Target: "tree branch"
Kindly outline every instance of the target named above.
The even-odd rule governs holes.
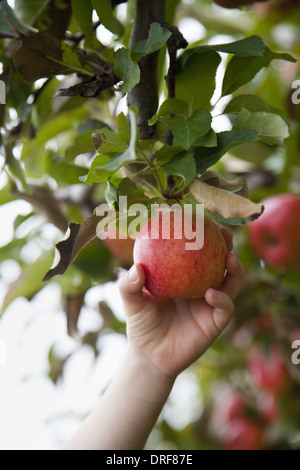
[[[165,0],[137,0],[134,23],[130,43],[130,48],[140,41],[147,38],[151,23],[157,22],[172,32],[172,35],[168,41],[168,48],[170,60],[170,66],[168,76],[168,92],[169,98],[175,97],[175,66],[177,50],[187,46],[187,42],[179,31],[176,26],[171,26],[166,22],[165,15]],[[138,107],[138,126],[141,139],[153,138],[155,132],[153,127],[148,125],[148,120],[154,115],[157,110],[158,104],[157,64],[159,51],[140,58],[139,64],[141,72],[141,78],[139,84],[128,94],[128,104]],[[167,138],[172,140],[172,135]]]
[[[148,125],[148,121],[153,115],[157,111],[158,103],[157,63],[158,59],[158,52],[143,57],[139,60],[139,64],[141,72],[141,77],[140,81],[128,95],[128,104],[138,107],[138,118],[137,122],[141,139],[145,139],[152,138],[154,134],[154,128]],[[130,49],[140,41],[147,38],[151,23],[156,22],[163,24],[165,23],[165,0],[137,0],[134,23],[130,43]]]

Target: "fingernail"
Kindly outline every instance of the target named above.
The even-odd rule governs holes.
[[[133,265],[128,272],[128,274],[127,275],[130,282],[135,282],[138,278],[138,273],[135,265]]]

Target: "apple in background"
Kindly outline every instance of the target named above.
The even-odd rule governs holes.
[[[218,226],[208,217],[204,215],[204,243],[202,248],[197,250],[186,250],[186,244],[192,241],[185,238],[184,227],[184,220],[180,211],[170,212],[170,235],[169,239],[162,238],[162,223],[159,214],[153,217],[143,224],[136,238],[134,249],[134,262],[141,264],[144,270],[146,279],[145,286],[152,295],[159,298],[198,298],[203,297],[207,289],[211,287],[217,289],[223,280],[225,272],[227,250],[225,240]],[[176,224],[182,224],[182,238],[174,238]],[[196,229],[195,214],[190,212],[189,220],[193,231]],[[159,235],[157,239],[151,238],[151,226]]]
[[[218,422],[225,423],[244,416],[249,407],[247,400],[243,392],[236,390],[231,390],[219,395],[216,402],[215,411],[216,418]]]
[[[105,227],[104,232],[108,232],[108,237],[102,240],[114,257],[126,266],[130,267],[133,263],[133,255],[134,239],[127,237],[126,239],[120,238],[120,232],[116,229],[110,225],[110,226]]]
[[[231,9],[235,8],[239,8],[242,6],[250,5],[259,2],[257,1],[264,2],[269,0],[213,0],[214,2],[215,3],[225,8],[229,8]]]
[[[268,390],[278,393],[284,390],[291,382],[291,378],[286,368],[282,358],[280,347],[274,346],[267,351],[259,350],[252,354],[249,359],[248,370],[249,376],[255,386],[262,390]]]
[[[258,450],[262,449],[263,443],[263,429],[259,423],[255,421],[248,418],[240,417],[241,418],[236,418],[228,422],[225,431],[223,438],[223,446],[225,450]]]
[[[257,403],[257,407],[259,411],[267,423],[271,423],[277,421],[280,417],[278,398],[276,392],[269,390],[264,390],[259,394]]]
[[[270,196],[261,202],[264,206],[264,211],[260,217],[254,221],[249,223],[249,237],[252,245],[260,257],[268,264],[275,267],[285,269],[291,269],[300,266],[300,196],[293,194],[279,194],[274,196]]]

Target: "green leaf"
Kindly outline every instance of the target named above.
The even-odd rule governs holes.
[[[280,112],[264,101],[263,99],[255,95],[241,95],[235,97],[228,103],[223,112],[225,114],[236,114],[240,112],[242,108],[246,108],[249,111],[253,112],[257,111],[272,112]]]
[[[12,193],[12,188],[10,182],[4,186],[6,187],[1,188],[0,195],[0,206],[15,200],[15,198]]]
[[[165,118],[164,121],[171,130],[174,136],[178,142],[184,149],[188,150],[195,142],[199,137],[209,132],[211,126],[212,118],[209,112],[205,109],[198,109],[188,118],[184,118],[180,116],[176,116],[169,118]]]
[[[92,4],[97,13],[99,19],[104,26],[106,28],[114,34],[120,37],[124,34],[124,27],[120,21],[114,16],[111,0],[92,0]]]
[[[113,185],[108,179],[107,184],[105,191],[105,197],[107,202],[110,206],[114,204],[117,199],[117,187],[114,185]]]
[[[61,42],[61,47],[63,54],[61,63],[65,65],[66,69],[66,70],[70,69],[77,72],[90,75],[90,76],[94,76],[93,75],[91,68],[87,65],[83,66],[80,61],[79,57],[76,51],[72,46],[65,42]]]
[[[263,56],[265,52],[265,46],[262,39],[258,35],[255,35],[230,43],[211,45],[203,45],[190,48],[183,52],[180,59],[184,64],[188,60],[191,55],[196,53],[198,54],[202,54],[208,51],[212,51],[226,53],[236,55],[242,57]]]
[[[91,131],[87,131],[83,133],[78,135],[75,139],[73,143],[67,148],[65,153],[65,157],[67,160],[71,160],[75,158],[77,156],[81,154],[92,152],[94,149],[93,143],[91,135]]]
[[[173,157],[169,162],[161,166],[161,168],[167,176],[172,176],[176,175],[181,177],[185,180],[185,184],[188,185],[192,182],[195,177],[197,172],[195,162],[193,156],[188,152],[181,152]]]
[[[4,145],[5,153],[5,163],[10,173],[15,180],[21,185],[22,189],[26,192],[30,191],[29,190],[26,180],[24,171],[21,162],[15,157],[9,144]]]
[[[124,165],[131,162],[132,161],[136,160],[136,155],[135,148],[131,146],[129,146],[126,150],[126,151],[121,154],[115,156],[103,167],[107,170],[113,172],[117,171],[120,168]]]
[[[174,156],[182,151],[182,147],[174,145],[170,146],[169,145],[165,145],[157,152],[156,156],[155,161],[158,164],[162,164],[167,162],[171,160]]]
[[[168,29],[164,28],[158,23],[155,22],[150,25],[148,38],[138,42],[132,49],[132,56],[136,61],[141,57],[155,52],[165,45],[168,40],[172,34]]]
[[[53,253],[48,253],[43,256],[38,258],[33,264],[27,265],[24,268],[20,276],[14,283],[10,285],[3,302],[0,313],[2,314],[7,308],[16,298],[20,297],[24,297],[29,299],[44,287],[42,280],[44,274],[49,268],[53,260]]]
[[[0,261],[1,263],[6,260],[11,259],[18,262],[22,262],[21,255],[20,257],[21,250],[26,244],[28,239],[24,238],[14,238],[12,241],[5,245],[0,247]]]
[[[222,91],[222,96],[224,96],[232,93],[240,87],[252,80],[261,69],[268,66],[272,60],[277,59],[295,62],[295,60],[290,54],[272,52],[269,48],[265,47],[265,55],[263,56],[244,57],[236,56],[232,57],[226,69],[223,80]]]
[[[82,179],[82,178],[86,173],[86,168],[82,166],[76,165],[71,162],[62,161],[55,163],[52,158],[48,158],[45,164],[45,171],[47,171],[49,175],[53,177],[59,184],[63,185],[70,184],[70,185],[74,184],[78,184]]]
[[[109,162],[112,156],[104,154],[100,154],[102,155],[97,155],[94,159],[91,165],[87,175],[80,177],[80,181],[84,182],[90,185],[95,184],[93,183],[103,182],[107,181],[109,177],[111,174],[111,172],[104,169],[105,164]]]
[[[124,83],[119,87],[124,93],[128,93],[139,83],[140,79],[140,69],[137,63],[132,60],[131,55],[129,49],[123,47],[114,52],[114,71],[115,75],[121,79]]]
[[[49,4],[49,0],[15,0],[15,8],[16,16],[23,22],[29,25],[34,25],[35,21],[39,17]]]
[[[0,5],[0,10],[1,28],[3,23],[7,25],[7,30],[5,27],[5,31],[15,31],[16,29],[20,31],[21,33],[26,34],[28,30],[28,27],[18,20],[13,10],[8,4],[6,0],[1,0]],[[3,31],[2,28],[1,31]]]
[[[128,147],[123,153],[113,156],[108,163],[103,166],[103,169],[113,173],[121,167],[126,164],[136,160],[136,148],[137,132],[136,111],[131,107],[129,109],[129,113],[131,133],[130,142]]]
[[[92,5],[91,0],[85,0],[83,3],[82,0],[72,0],[72,10],[75,17],[77,23],[79,27],[82,31],[87,37],[93,37],[93,26],[92,19],[93,9]]]
[[[185,116],[187,113],[188,109],[188,105],[185,101],[178,99],[172,98],[164,101],[161,105],[158,111],[148,122],[150,126],[154,125],[157,121],[160,118],[166,115],[180,115]]]
[[[124,177],[120,182],[118,186],[118,195],[121,196],[126,196],[129,202],[133,200],[136,200],[142,197],[145,197],[143,189],[133,182],[129,177]]]
[[[220,55],[214,51],[209,51],[202,54],[192,54],[186,62],[182,64],[178,62],[176,78],[176,98],[189,103],[189,109],[191,113],[200,108],[206,108],[210,106],[210,101],[215,89],[215,82],[216,72],[221,60]]]
[[[287,124],[282,117],[277,114],[265,112],[256,112],[252,113],[245,108],[243,108],[238,115],[233,125],[233,131],[256,130],[261,140],[270,145],[283,145],[285,140],[289,135],[289,129]]]
[[[210,128],[209,132],[202,136],[198,137],[194,144],[195,146],[212,147],[216,147],[217,145],[217,135],[212,128],[211,130]]]
[[[120,112],[117,118],[117,125],[118,135],[122,137],[127,144],[130,142],[130,125],[127,118],[123,112]]]
[[[112,257],[110,252],[105,245],[94,240],[86,245],[79,253],[77,257],[74,261],[74,265],[79,269],[92,278],[98,282],[106,282],[111,280],[112,276],[111,261]]]
[[[208,168],[214,164],[233,146],[241,144],[248,142],[259,141],[259,136],[257,132],[253,130],[248,130],[240,131],[232,130],[230,131],[225,131],[217,134],[217,146],[212,148],[206,147],[199,147],[195,150],[194,157],[196,163],[197,173],[203,173]]]
[[[97,148],[99,153],[118,153],[123,152],[127,149],[128,145],[127,141],[125,140],[119,132],[114,132],[105,127],[95,132],[102,141],[101,145]]]

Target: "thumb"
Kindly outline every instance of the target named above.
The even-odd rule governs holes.
[[[143,289],[145,282],[145,276],[143,268],[140,264],[134,264],[128,272],[123,276],[121,278],[119,282],[119,289],[120,293],[125,309],[127,316],[138,313],[145,305],[146,299],[143,294]]]

